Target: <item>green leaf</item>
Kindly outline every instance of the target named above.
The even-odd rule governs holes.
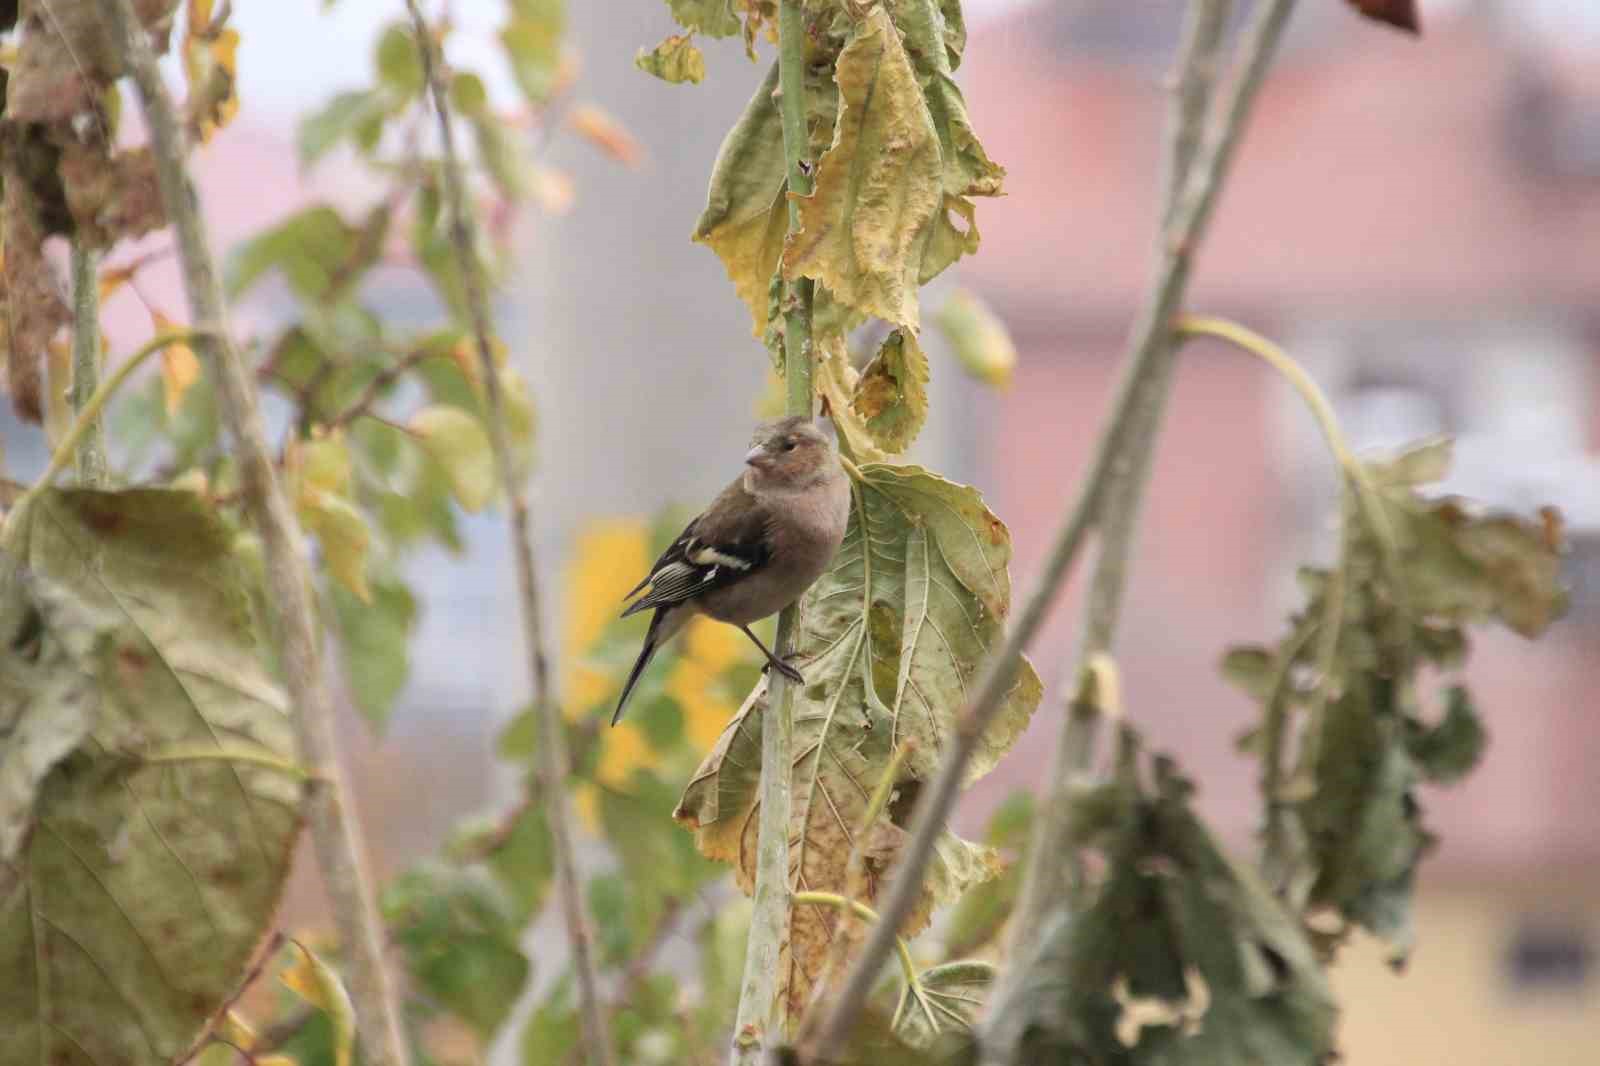
[[[369,583],[370,596],[365,604],[341,585],[330,590],[334,621],[339,635],[339,652],[349,692],[373,729],[383,729],[410,675],[409,647],[417,624],[418,605],[406,584],[395,578],[378,578]]]
[[[687,30],[700,32],[715,38],[729,37],[741,32],[741,21],[735,9],[735,0],[667,0],[674,19]]]
[[[493,873],[513,905],[513,924],[520,928],[535,916],[547,897],[553,874],[552,842],[543,809],[535,803],[527,803],[518,809],[509,825],[503,825],[498,817],[475,819],[459,829],[446,849],[448,854],[460,856],[486,855],[484,862]],[[502,752],[504,758],[514,757]]]
[[[318,205],[302,211],[232,251],[224,271],[226,291],[231,298],[244,294],[268,271],[279,270],[297,296],[310,303],[332,304],[375,258],[380,249],[362,240],[363,232],[348,224],[331,206]]]
[[[1407,745],[1423,776],[1432,783],[1451,784],[1459,780],[1476,767],[1487,744],[1487,733],[1465,686],[1450,687],[1446,695],[1446,712],[1442,719],[1430,728],[1412,719],[1407,724],[1411,730]]]
[[[514,6],[514,13],[499,35],[515,80],[526,98],[535,105],[542,105],[555,87],[561,64],[561,43],[565,30],[565,12],[562,0],[521,0]]]
[[[831,146],[818,160],[813,194],[799,197],[801,230],[786,243],[782,258],[785,278],[811,277],[825,285],[838,300],[863,313],[914,329],[919,325],[916,293],[929,226],[944,200],[939,139],[906,51],[886,11],[880,6],[855,25],[834,72],[842,103]]]
[[[1293,918],[1249,870],[1230,861],[1189,807],[1191,789],[1166,760],[1153,763],[1154,789],[1146,792],[1131,761],[1110,787],[1111,817],[1088,842],[1103,855],[1107,872],[1086,908],[1055,910],[1013,963],[1020,968],[1018,992],[988,1024],[993,1053],[1024,1062],[1102,1062],[1133,1066],[1318,1066],[1332,1053],[1336,1014],[1331,992],[1311,946]]]
[[[900,454],[910,446],[926,420],[928,407],[927,387],[929,375],[928,361],[914,334],[898,329],[890,332],[874,358],[861,374],[850,404],[879,448],[889,454]]]
[[[422,408],[410,417],[408,426],[424,449],[445,471],[456,499],[466,511],[475,512],[486,506],[495,494],[495,471],[489,440],[480,422],[472,415],[458,408],[434,405]]]
[[[331,1024],[336,1066],[351,1066],[355,1037],[355,1010],[349,995],[337,973],[320,958],[297,942],[293,942],[291,949],[295,961],[279,975],[282,983],[302,1000],[322,1013]]]
[[[454,72],[449,87],[450,106],[463,115],[469,117],[474,117],[488,111],[488,97],[487,90],[482,81],[476,74],[469,72]]]
[[[515,136],[501,119],[490,111],[484,110],[470,117],[480,162],[502,195],[513,201],[524,199],[528,193],[528,162]]]
[[[0,1063],[10,1066],[56,1060],[80,1062],[85,1041],[96,1061],[161,1066],[183,1056],[221,1006],[236,993],[240,975],[270,927],[300,824],[302,793],[299,775],[265,765],[275,761],[293,768],[292,734],[283,696],[264,670],[231,533],[192,491],[143,489],[120,492],[48,490],[8,518],[2,549],[38,580],[111,620],[110,648],[100,661],[85,660],[102,705],[87,740],[51,769],[36,792],[32,832],[12,869],[19,879],[0,901]],[[30,676],[64,633],[50,631],[37,643],[9,641],[0,650],[0,674],[9,686]],[[22,717],[70,715],[61,693],[46,685],[28,690],[53,702],[22,707]],[[229,750],[260,756],[262,763],[229,759]],[[7,580],[3,599],[9,604],[20,582]],[[26,670],[8,660],[37,653]],[[176,751],[184,757],[151,761]]]
[[[518,945],[520,929],[511,900],[483,869],[426,862],[402,874],[384,893],[383,909],[394,938],[405,953],[411,975],[426,994],[473,1027],[484,1040],[493,1036],[514,1006],[532,969]]]
[[[699,85],[705,75],[704,56],[692,40],[692,34],[671,35],[651,50],[640,48],[634,60],[636,68],[670,83],[679,84],[686,82]]]
[[[945,194],[956,197],[1001,195],[1005,169],[991,161],[973,131],[964,99],[951,74],[954,64],[945,45],[951,38],[943,3],[932,0],[908,0],[897,7],[897,25],[905,35],[907,50],[912,57],[940,143]],[[964,28],[958,25],[957,34],[964,40]]]
[[[570,974],[563,974],[544,1001],[538,1006],[524,1028],[520,1044],[523,1066],[565,1066],[579,1045],[580,1029],[577,1014],[573,1004],[572,979]]]
[[[1017,353],[1011,337],[1004,324],[982,300],[966,290],[953,291],[934,319],[934,325],[938,328],[965,371],[973,377],[987,384],[1002,387],[1010,383],[1017,361]]]
[[[991,963],[979,961],[958,961],[929,968],[918,973],[919,989],[903,988],[894,1016],[894,1032],[908,1044],[917,1047],[928,1047],[943,1033],[971,1030],[995,977],[995,968]]]
[[[336,494],[306,485],[300,490],[296,511],[304,527],[316,537],[321,548],[322,560],[331,576],[358,599],[366,603],[371,597],[367,577],[367,560],[371,537],[364,515],[346,499]]]
[[[421,57],[413,31],[409,23],[397,21],[388,25],[381,34],[376,46],[375,65],[381,81],[406,99],[420,95],[425,85],[425,81]]]
[[[376,145],[381,135],[384,122],[391,110],[391,103],[384,93],[377,90],[359,90],[338,93],[320,110],[307,115],[299,125],[297,139],[298,155],[302,166],[310,166],[330,150],[344,141],[353,139],[363,152],[370,152]]]
[[[860,833],[868,797],[898,745],[916,744],[903,763],[899,795],[882,821],[869,828],[866,902],[870,904],[905,835],[893,819],[910,807],[914,790],[933,775],[955,730],[955,719],[991,649],[1001,640],[1009,603],[1010,534],[973,491],[915,467],[870,464],[861,468],[850,527],[830,569],[808,591],[801,606],[807,623],[797,649],[806,684],[794,701],[795,751],[791,861],[801,882],[812,890],[845,892],[845,862]],[[710,858],[735,864],[736,878],[748,893],[753,882],[761,723],[766,694],[764,680],[741,708],[687,787],[675,816],[695,830],[697,845]],[[925,926],[934,904],[954,901],[967,886],[996,875],[998,862],[989,850],[946,835],[941,841],[921,898],[904,931],[908,935]],[[988,772],[1022,732],[1040,698],[1040,683],[1026,663],[988,731],[979,740],[966,776],[967,784]],[[798,1010],[824,958],[836,918],[829,909],[797,908],[790,919],[791,966],[783,979]]]
[[[986,829],[984,843],[996,849],[1014,849],[1018,854],[995,879],[972,887],[961,898],[952,911],[944,928],[944,952],[947,959],[955,959],[976,954],[985,948],[999,933],[1012,912],[1019,892],[1022,872],[1026,865],[1028,840],[1033,817],[1033,796],[1025,791],[1017,791],[1007,798],[992,816]]]

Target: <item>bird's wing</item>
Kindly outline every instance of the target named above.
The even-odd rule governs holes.
[[[626,598],[645,592],[628,607],[623,616],[650,608],[676,605],[692,598],[729,585],[751,575],[767,564],[771,556],[766,535],[767,510],[745,491],[740,481],[729,486],[704,513],[692,521],[663,553],[644,580]]]

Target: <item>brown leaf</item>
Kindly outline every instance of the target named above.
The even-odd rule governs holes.
[[[27,182],[18,179],[13,169],[14,159],[6,159],[3,214],[0,218],[4,255],[0,270],[3,275],[4,316],[8,326],[8,384],[14,408],[20,418],[37,423],[42,419],[42,364],[48,343],[70,319],[70,312],[58,289],[56,275],[42,253],[42,244],[47,232],[42,221],[39,202]]]
[[[1415,0],[1346,0],[1364,17],[1378,21],[1418,35],[1422,30]]]
[[[643,154],[641,147],[631,134],[615,118],[598,106],[591,104],[581,104],[572,108],[568,117],[568,123],[571,128],[612,158],[630,167],[636,166],[641,162]]]
[[[98,7],[90,3],[52,3],[47,6],[38,0],[23,4],[17,61],[7,87],[6,117],[17,122],[66,122],[95,106],[102,89],[124,73],[121,58],[104,31]],[[178,0],[134,0],[135,14],[150,32],[152,45],[158,53],[166,51],[172,15]]]
[[[93,248],[106,249],[119,240],[140,236],[167,224],[152,152],[147,146],[108,157],[100,147],[70,143],[61,152],[60,173],[78,239]]]

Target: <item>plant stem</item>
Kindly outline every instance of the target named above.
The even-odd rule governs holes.
[[[774,672],[771,676],[766,716],[763,724],[758,835],[752,917],[729,1060],[733,1066],[754,1066],[761,1061],[765,1048],[784,1039],[788,1026],[788,988],[779,963],[790,920],[789,843],[791,812],[794,684]],[[779,106],[787,165],[787,190],[798,196],[812,192],[811,166],[806,158],[809,148],[805,111],[805,27],[802,0],[779,0]],[[814,411],[812,321],[814,286],[810,279],[789,280],[784,301],[784,369],[788,414],[812,417]],[[801,616],[797,603],[779,613],[776,653],[782,658],[794,650]],[[799,203],[789,199],[789,232],[800,229]]]
[[[564,784],[570,770],[560,709],[553,695],[542,629],[541,597],[532,544],[531,520],[526,494],[516,475],[505,420],[502,387],[491,344],[492,328],[485,281],[474,249],[477,245],[476,218],[469,212],[439,44],[423,16],[417,0],[406,0],[437,122],[440,142],[445,200],[450,217],[449,230],[485,387],[487,427],[500,488],[508,502],[523,635],[539,733],[536,776],[551,832],[554,867],[572,965],[575,972],[585,1060],[594,1066],[611,1066],[615,1058],[600,1000],[591,929],[579,885],[574,844],[574,818]]]
[[[1097,556],[1085,602],[1083,633],[1077,653],[1078,673],[1097,656],[1110,652],[1121,606],[1129,557],[1135,540],[1141,500],[1172,375],[1176,344],[1163,326],[1180,299],[1188,268],[1173,251],[1183,245],[1175,240],[1181,194],[1196,159],[1219,66],[1221,39],[1231,8],[1231,0],[1192,0],[1187,11],[1179,54],[1164,168],[1157,251],[1159,284],[1136,331],[1128,366],[1141,374],[1133,401],[1136,406],[1098,519]],[[1101,718],[1095,705],[1070,697],[1046,781],[1047,795],[1032,829],[1029,857],[1007,941],[1008,951],[1037,928],[1043,912],[1078,878],[1076,849],[1062,846],[1071,797],[1091,769]],[[1004,970],[995,1000],[1005,1000],[1016,972]],[[1069,694],[1080,688],[1076,675],[1069,683]]]
[[[1131,355],[1118,388],[1110,417],[1097,442],[1086,480],[1058,530],[1037,583],[1002,647],[988,659],[980,686],[959,719],[955,739],[932,784],[923,794],[911,825],[910,837],[881,910],[882,922],[876,926],[819,1036],[815,1057],[824,1063],[839,1054],[891,946],[890,941],[916,900],[925,869],[960,786],[962,774],[979,738],[1013,681],[1019,656],[1039,629],[1089,526],[1096,521],[1110,484],[1128,477],[1130,447],[1141,410],[1153,405],[1159,413],[1159,391],[1166,387],[1161,365],[1170,322],[1187,280],[1192,256],[1203,234],[1248,114],[1294,0],[1264,0],[1241,47],[1246,62],[1226,101],[1221,120],[1212,130],[1184,184],[1184,193],[1164,236],[1161,267],[1130,344]],[[1012,921],[1029,917],[1020,913]]]
[[[81,444],[97,424],[103,409],[128,378],[144,361],[170,344],[198,342],[199,332],[183,330],[166,332],[153,337],[120,364],[107,379],[99,383],[94,393],[82,405],[74,422],[53,454],[47,468],[34,485],[20,497],[10,513],[21,513],[24,505],[38,493],[47,489],[76,454]]]
[[[186,169],[186,142],[149,41],[128,0],[98,0],[114,44],[125,57],[145,114],[164,205],[176,231],[187,300],[202,354],[212,363],[220,407],[236,443],[245,508],[262,540],[284,678],[291,699],[301,758],[317,780],[308,787],[308,811],[312,835],[348,966],[348,980],[365,1060],[373,1066],[408,1066],[410,1060],[391,979],[383,957],[384,935],[374,900],[358,821],[349,805],[334,725],[334,707],[325,683],[300,533],[274,469],[252,379],[227,334],[225,307],[196,192]]]
[[[100,364],[99,296],[95,254],[76,239],[71,246],[71,273],[73,293],[73,369],[71,401],[75,412],[80,415],[98,388]],[[102,426],[97,415],[88,423],[76,454],[76,470],[79,483],[85,487],[100,487],[105,483],[107,466]]]

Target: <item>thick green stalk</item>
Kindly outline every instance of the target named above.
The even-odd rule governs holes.
[[[764,1049],[784,1039],[788,1026],[788,989],[780,977],[780,952],[785,942],[791,908],[788,849],[790,825],[794,686],[775,671],[770,676],[767,715],[763,723],[758,838],[751,927],[729,1062],[736,1066],[754,1066],[762,1060]],[[813,190],[805,112],[805,26],[801,0],[782,0],[779,12],[779,104],[787,163],[787,190],[799,195],[808,195]],[[784,301],[784,367],[788,414],[811,417],[814,409],[812,323],[814,284],[809,278],[788,281]],[[776,654],[786,656],[793,651],[799,626],[799,607],[794,604],[779,615]],[[800,228],[799,205],[789,200],[789,229],[792,234]]]
[[[100,340],[98,285],[95,254],[75,240],[71,248],[71,269],[73,296],[73,368],[71,401],[75,414],[81,414],[99,385]],[[100,487],[106,479],[106,459],[103,431],[97,416],[89,421],[76,453],[76,469],[79,483],[86,487]]]

